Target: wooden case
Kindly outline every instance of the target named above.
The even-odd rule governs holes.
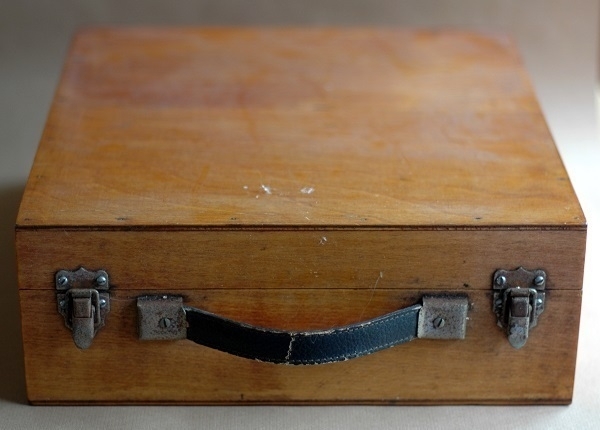
[[[585,219],[512,42],[503,37],[463,32],[380,29],[150,28],[121,29],[101,28],[80,31],[74,38],[25,191],[15,229],[28,397],[31,404],[240,404],[277,403],[485,404],[570,403],[573,390],[586,236]],[[428,292],[463,293],[470,299],[465,340],[419,340],[344,362],[310,366],[279,365],[241,358],[185,341],[138,341],[136,299],[146,294],[180,294],[186,303],[247,324],[290,330],[321,330],[363,321],[415,303]],[[81,267],[110,274],[110,311],[88,350],[77,348],[57,308],[56,272]],[[546,306],[523,349],[513,349],[493,310],[494,271],[522,267],[546,271]]]

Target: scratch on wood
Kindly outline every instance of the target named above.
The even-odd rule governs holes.
[[[372,288],[370,297],[366,305],[363,309],[359,317],[359,321],[361,321],[364,314],[366,310],[369,306],[374,296],[376,288],[377,288],[378,284],[383,277],[384,272],[380,270],[379,275],[374,284]]]

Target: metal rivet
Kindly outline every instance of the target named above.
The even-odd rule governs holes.
[[[499,275],[495,280],[496,285],[499,286],[503,286],[506,284],[507,280],[505,276],[503,275]]]
[[[433,327],[437,329],[437,328],[441,328],[445,325],[445,321],[444,318],[438,317],[433,320]]]
[[[543,304],[543,300],[540,298],[537,299],[537,304],[539,305]]]
[[[541,275],[537,275],[534,280],[534,284],[537,286],[540,286],[544,284],[545,283],[545,279],[544,276]]]
[[[65,286],[67,285],[69,281],[67,277],[63,275],[64,276],[60,276],[57,281],[59,286]]]
[[[107,303],[106,299],[102,298],[99,300],[99,304],[101,308],[102,308],[106,307]]]
[[[64,300],[60,300],[59,305],[61,308],[65,308],[66,306],[66,301]]]
[[[96,283],[101,286],[107,285],[106,284],[107,282],[107,278],[105,276],[101,275],[96,278]]]
[[[160,327],[165,328],[167,328],[171,326],[171,320],[168,318],[162,318],[159,322]]]

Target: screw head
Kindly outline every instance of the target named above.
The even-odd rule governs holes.
[[[534,280],[534,284],[537,286],[540,286],[544,284],[545,283],[545,279],[544,276],[541,275],[537,275]]]
[[[171,319],[164,317],[166,318],[162,318],[159,322],[160,327],[165,328],[166,328],[170,327],[172,322]]]
[[[542,305],[543,304],[543,300],[540,298],[539,297],[536,301],[538,305]]]
[[[433,327],[437,329],[438,328],[442,328],[445,324],[445,319],[440,317],[438,317],[433,320]]]
[[[102,308],[106,307],[107,303],[106,299],[102,298],[99,300],[99,304],[101,308]]]
[[[66,302],[65,300],[60,300],[59,303],[60,308],[64,308],[63,309],[65,308],[67,303]]]
[[[103,286],[106,285],[107,281],[107,278],[105,276],[101,275],[96,278],[96,282],[99,286]]]
[[[69,281],[67,277],[63,275],[64,276],[60,276],[57,280],[58,285],[62,286],[66,286],[67,285]]]
[[[497,286],[503,286],[506,284],[507,280],[507,278],[503,275],[499,275],[501,276],[496,277],[495,282]]]

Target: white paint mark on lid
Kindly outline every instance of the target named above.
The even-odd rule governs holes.
[[[271,188],[269,186],[262,184],[261,183],[261,187],[265,194],[271,195],[272,193]]]
[[[249,186],[248,188],[248,185],[244,185],[243,188],[244,190],[248,190]]]
[[[311,194],[313,193],[315,189],[312,187],[303,187],[300,191],[301,193],[306,194]]]
[[[325,245],[326,241],[327,243],[327,239],[324,235],[323,238],[322,236],[319,242],[320,245]]]

